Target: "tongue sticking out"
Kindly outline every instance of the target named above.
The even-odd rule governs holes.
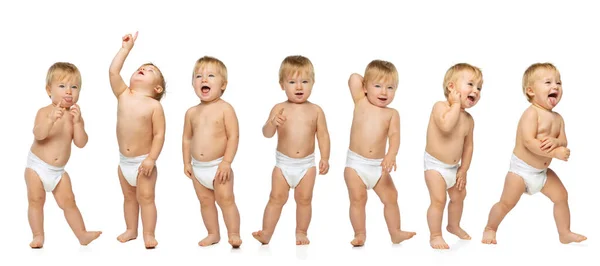
[[[557,98],[555,97],[549,97],[548,99],[550,103],[552,106],[556,106],[557,102]]]

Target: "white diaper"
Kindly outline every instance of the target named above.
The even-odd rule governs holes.
[[[345,166],[349,168],[354,169],[365,185],[368,190],[373,189],[381,177],[382,175],[382,168],[381,164],[384,159],[372,159],[366,158],[348,149],[346,164]]]
[[[511,157],[509,172],[519,175],[524,181],[526,186],[526,193],[530,195],[536,194],[541,191],[546,182],[547,178],[547,169],[538,169],[531,166],[526,163],[513,154]]]
[[[456,183],[456,176],[459,165],[460,164],[450,165],[442,162],[429,154],[429,153],[425,152],[424,157],[424,169],[425,171],[429,170],[433,170],[438,172],[443,178],[446,184],[446,189],[453,187]]]
[[[132,186],[136,186],[137,184],[138,170],[142,162],[147,158],[148,154],[135,157],[131,158],[123,156],[125,155],[120,154],[120,161],[119,165],[122,173],[127,182]]]
[[[214,190],[213,182],[218,169],[218,165],[223,161],[223,157],[208,162],[204,162],[198,161],[192,157],[192,164],[194,175],[199,182],[201,184],[205,187],[211,190]]]
[[[30,151],[29,151],[26,168],[30,168],[36,172],[40,179],[46,192],[52,192],[60,181],[64,172],[65,172],[64,167],[58,167],[48,164],[39,158],[34,154]]]
[[[276,153],[276,166],[280,169],[290,188],[295,188],[300,182],[310,167],[316,167],[314,153],[306,157],[302,158],[293,158],[289,157],[278,151]]]

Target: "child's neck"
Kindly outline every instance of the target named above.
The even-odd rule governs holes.
[[[462,112],[466,112],[466,109],[461,105],[463,104],[458,103],[456,103],[460,105],[460,111]],[[452,105],[448,99],[447,101],[448,105],[451,106],[452,106]]]
[[[210,101],[205,101],[201,100],[201,104],[206,105],[210,104],[215,103],[221,100],[221,97],[218,97]]]
[[[152,93],[149,91],[152,91],[152,89],[136,87],[130,87],[130,89],[131,93],[140,94],[144,96],[151,97],[153,97]]]
[[[535,102],[530,103],[536,108],[543,110],[543,111],[552,112],[552,109],[548,109],[544,107],[543,107]]]

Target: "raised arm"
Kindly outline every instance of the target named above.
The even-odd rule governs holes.
[[[349,88],[354,102],[356,104],[357,102],[365,97],[365,93],[363,89],[364,85],[363,81],[363,77],[360,74],[354,73],[350,76],[348,83]]]
[[[122,48],[118,52],[111,63],[109,71],[110,84],[114,94],[117,98],[128,88],[120,74],[120,72],[127,57],[134,44],[138,34],[137,31],[133,36],[130,34],[123,36],[122,41],[123,39]]]
[[[48,111],[44,108],[39,109],[36,115],[33,132],[34,134],[34,138],[39,141],[46,139],[50,133],[53,126],[56,121],[61,117],[62,117],[65,111],[60,105],[62,101],[55,105],[53,104],[51,109]]]
[[[284,115],[283,114],[284,109],[278,104],[273,107],[269,115],[269,117],[262,129],[263,134],[266,138],[270,138],[274,136],[275,132],[277,131],[277,127],[283,125],[286,119]]]
[[[460,104],[456,102],[451,104],[449,108],[445,102],[438,102],[434,105],[433,114],[433,118],[436,125],[441,131],[446,133],[450,132],[455,128],[458,123],[461,111]]]
[[[231,164],[236,154],[238,149],[239,139],[239,123],[235,111],[232,106],[228,105],[224,112],[224,122],[227,139],[227,141],[223,161],[227,162],[227,163]]]

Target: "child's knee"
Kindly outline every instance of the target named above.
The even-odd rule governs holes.
[[[297,204],[303,206],[307,206],[311,204],[312,200],[312,195],[302,195],[298,194],[295,196],[295,200]]]
[[[284,205],[287,201],[289,196],[289,192],[283,193],[278,193],[272,192],[270,195],[270,202],[276,205]]]
[[[30,196],[28,197],[29,205],[35,207],[40,207],[44,205],[45,201],[45,197],[42,195],[38,195],[34,196]]]
[[[58,200],[56,200],[59,207],[64,210],[65,209],[67,209],[75,207],[76,205],[75,201],[74,196],[65,196],[61,197],[56,199]]]
[[[138,203],[142,205],[146,204],[150,204],[154,203],[154,197],[153,193],[149,192],[140,192],[142,193],[138,193],[137,197]]]
[[[233,205],[235,201],[233,193],[231,193],[227,192],[229,193],[224,193],[216,195],[215,196],[216,201],[219,205],[220,206],[228,206]]]

